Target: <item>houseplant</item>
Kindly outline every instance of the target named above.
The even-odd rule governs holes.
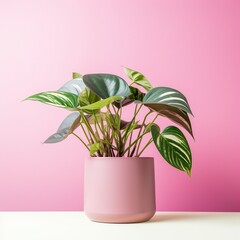
[[[91,74],[81,75],[73,72],[73,78],[56,91],[41,92],[26,98],[72,111],[63,121],[56,132],[46,139],[45,143],[56,143],[65,139],[71,134],[80,140],[83,145],[89,152],[90,156],[85,162],[84,210],[91,220],[103,222],[137,222],[149,220],[154,215],[155,211],[154,166],[154,159],[141,157],[142,154],[152,142],[165,160],[174,167],[185,172],[190,176],[192,164],[191,150],[183,133],[175,126],[170,126],[162,130],[155,122],[158,117],[166,117],[186,130],[189,134],[193,136],[191,124],[188,114],[192,114],[190,107],[184,95],[180,92],[174,89],[166,87],[153,87],[143,74],[128,68],[124,68],[125,73],[131,81],[130,85],[121,77],[111,74]],[[130,121],[122,120],[126,113],[127,105],[136,104]],[[148,110],[142,121],[138,120],[139,113],[145,106]],[[81,137],[76,133],[77,128],[83,133]]]

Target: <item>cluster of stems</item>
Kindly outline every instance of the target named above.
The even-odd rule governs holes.
[[[132,157],[139,157],[144,151],[152,142],[151,134],[147,134],[150,132],[150,127],[155,121],[158,115],[155,116],[151,121],[147,123],[148,116],[154,112],[149,111],[145,116],[141,124],[137,121],[137,117],[143,105],[141,104],[136,104],[135,107],[134,114],[130,122],[126,123],[121,121],[122,115],[122,105],[118,108],[112,104],[111,104],[106,107],[106,112],[94,112],[90,115],[85,115],[82,110],[79,110],[81,118],[80,125],[81,130],[85,137],[85,139],[81,138],[74,132],[72,134],[79,139],[82,143],[87,149],[92,157],[125,157],[123,156]],[[142,141],[145,135],[151,138],[143,144]]]

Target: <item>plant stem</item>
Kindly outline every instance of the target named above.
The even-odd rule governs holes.
[[[91,143],[91,142],[83,126],[81,122],[80,121],[80,125],[87,140],[90,145]]]
[[[132,141],[133,131],[132,131],[130,135],[129,145],[130,145]],[[136,103],[134,111],[134,116],[136,114],[137,110],[137,105]],[[129,158],[130,154],[130,148],[128,151],[128,154],[127,154]]]
[[[123,137],[124,141],[124,145],[126,145],[127,138],[127,134],[130,127],[135,120],[137,115],[142,107],[143,105],[142,103],[134,115],[131,121],[128,125],[126,129]]]
[[[80,111],[81,116],[83,120],[83,121],[85,124],[89,132],[90,134],[91,132],[91,134],[96,142],[97,142],[97,139],[92,128],[89,123],[82,111]]]
[[[84,146],[89,150],[87,151],[90,151],[89,147],[87,145],[78,135],[73,132],[72,133],[73,135],[81,141]]]
[[[118,123],[117,132],[119,144],[119,151],[118,156],[122,157],[122,153],[124,149],[122,148],[124,148],[123,141],[122,142],[120,127],[121,129],[121,118],[116,110],[114,105],[112,105],[115,113],[116,118],[117,117],[116,121],[117,120],[119,116],[119,122],[114,121],[116,122],[115,123],[117,126],[117,122]],[[122,110],[119,112],[121,113]],[[122,109],[122,105],[121,108]],[[113,119],[115,120],[115,118]]]
[[[138,155],[138,154],[142,140],[142,138],[141,138],[138,144],[137,151],[136,150],[136,155]],[[158,117],[158,113],[154,118],[149,124],[153,124],[157,118]],[[136,145],[137,145],[137,144],[136,143]]]
[[[138,137],[141,135],[143,128],[145,131],[144,127],[145,129],[145,122],[147,118],[152,112],[153,111],[149,111],[145,116],[143,120],[142,125],[140,129],[137,137]],[[142,139],[142,137],[139,142],[139,145],[138,142],[137,141],[135,148],[134,146],[134,150],[132,154],[133,155],[135,150],[137,149],[137,153],[138,152]],[[138,144],[138,148],[137,145],[137,143]]]
[[[130,148],[135,144],[136,144],[136,142],[146,134],[148,133],[146,132],[144,133],[140,136],[133,142],[127,147],[123,153],[124,155],[129,149]]]
[[[140,157],[140,156],[144,151],[153,141],[152,137],[143,148],[138,155],[137,153],[136,156],[136,157]]]

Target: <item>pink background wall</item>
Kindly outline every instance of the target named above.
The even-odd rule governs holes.
[[[82,73],[101,72],[109,72],[124,76],[121,66],[127,66],[142,72],[150,79],[154,86],[167,86],[176,88],[183,92],[188,98],[195,116],[192,120],[196,141],[189,139],[193,154],[193,167],[191,179],[185,174],[172,168],[162,160],[153,145],[144,155],[154,155],[156,163],[157,210],[176,211],[240,211],[240,179],[239,174],[240,164],[239,149],[240,93],[240,1],[202,0],[163,0],[120,0],[64,0],[37,1],[25,0],[20,1],[0,0],[0,71],[1,91],[0,98],[1,108],[0,127],[0,210],[81,210],[83,206],[83,158],[88,154],[76,139],[70,136],[68,140],[55,145],[42,145],[42,141],[55,131],[61,121],[68,113],[64,110],[58,109],[35,102],[21,102],[25,97],[37,92],[56,89],[71,78],[71,71],[77,71]]]

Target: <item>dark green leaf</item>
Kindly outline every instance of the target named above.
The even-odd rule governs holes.
[[[164,104],[178,108],[188,113],[192,114],[190,107],[186,98],[183,94],[176,90],[171,88],[163,87],[152,88],[144,97],[143,100],[144,105],[146,103],[159,103]]]
[[[115,75],[109,74],[88,74],[83,76],[83,80],[86,86],[103,99],[114,96],[119,96],[126,97],[130,95],[130,90],[128,84],[121,78]]]
[[[143,93],[138,89],[131,86],[128,88],[130,88],[131,94],[128,98],[133,100],[142,102],[144,98],[145,94],[146,93]]]
[[[187,113],[184,111],[175,107],[169,105],[158,103],[145,103],[144,105],[146,106],[153,111],[157,112],[160,115],[167,118],[183,127],[185,129],[193,136],[192,128],[190,120]]]
[[[131,86],[129,86],[129,87],[131,94],[127,97],[121,102],[118,101],[114,102],[114,105],[118,108],[129,105],[130,104],[134,102],[134,101],[137,102],[142,102],[143,99],[145,95],[145,93],[143,93],[138,89]]]
[[[170,126],[164,129],[164,130],[161,134],[159,128],[157,125],[153,125],[151,128],[152,137],[156,147],[162,156],[169,164],[178,169],[188,173],[189,176],[191,173],[192,161],[192,157],[190,148],[186,139],[182,132],[177,128],[173,126]]]

